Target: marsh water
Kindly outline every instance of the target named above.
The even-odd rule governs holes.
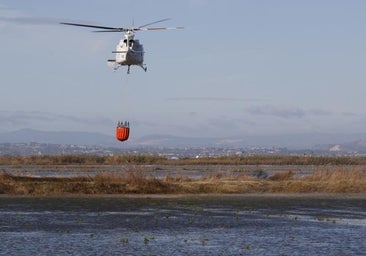
[[[135,166],[131,165],[53,165],[49,166],[25,165],[2,165],[0,168],[0,173],[7,173],[13,175],[17,175],[37,177],[64,177],[87,176],[94,176],[100,174],[122,175],[127,171],[141,171],[145,174],[154,176],[158,178],[163,177],[168,175],[173,176],[180,176],[199,177],[212,174],[219,172],[231,175],[246,173],[250,175],[270,175],[274,172],[290,170],[299,175],[306,175],[313,171],[321,168],[323,170],[326,168],[328,170],[339,168],[339,166],[330,166],[322,167],[311,165],[139,165]],[[342,166],[343,169],[356,168],[353,166]]]
[[[4,196],[0,197],[0,255],[6,255],[366,255],[366,196],[362,195],[291,195],[198,195],[196,196],[100,196],[38,197],[24,197]]]

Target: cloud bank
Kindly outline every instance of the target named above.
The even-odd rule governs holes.
[[[103,117],[98,116],[92,117],[80,117],[76,116],[45,112],[35,111],[13,111],[15,112],[7,111],[0,111],[0,126],[12,128],[13,127],[27,127],[31,126],[35,124],[39,125],[56,124],[68,123],[82,125],[99,125],[105,123],[110,123],[114,121],[110,119]]]
[[[299,119],[310,116],[329,116],[333,114],[332,112],[324,110],[318,109],[305,109],[297,107],[285,106],[267,105],[263,105],[265,106],[257,106],[251,107],[247,109],[247,112],[253,115],[257,115],[271,116],[278,117],[286,119]]]

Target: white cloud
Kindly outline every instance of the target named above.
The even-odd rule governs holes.
[[[329,116],[333,114],[332,112],[326,110],[318,109],[305,109],[297,107],[291,106],[266,105],[262,105],[264,106],[254,106],[247,109],[248,112],[253,115],[258,115],[271,116],[278,117],[286,119],[300,119],[305,117],[314,116]]]
[[[296,107],[278,106],[269,105],[265,105],[263,106],[257,106],[249,108],[247,110],[250,114],[255,115],[261,115],[274,116],[288,119],[291,118],[302,118],[306,115],[306,111],[302,109]]]
[[[239,98],[221,97],[174,97],[172,98],[168,98],[168,100],[173,101],[202,101],[221,102],[246,102],[251,101],[249,102],[256,101],[263,101],[263,99],[247,98]]]

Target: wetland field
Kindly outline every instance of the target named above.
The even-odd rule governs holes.
[[[136,155],[108,156],[70,155],[58,156],[4,157],[0,158],[0,194],[19,195],[53,195],[86,194],[94,195],[107,194],[213,194],[272,193],[366,193],[366,157],[314,157],[266,156],[231,157],[196,159],[170,160],[158,156]]]
[[[0,251],[2,255],[187,255],[365,255],[366,247],[364,242],[366,237],[366,204],[365,197],[360,195],[285,195],[281,194],[263,195],[242,195],[140,196],[67,196],[59,197],[17,196],[9,197],[0,196]]]
[[[4,255],[220,255],[365,255],[366,223],[366,157],[286,157],[270,156],[230,157],[198,159],[168,160],[162,157],[142,155],[101,157],[97,156],[68,155],[64,156],[0,157],[0,252]]]

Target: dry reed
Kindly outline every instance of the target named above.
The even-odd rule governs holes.
[[[0,194],[43,195],[82,194],[188,194],[211,193],[366,193],[366,169],[360,167],[351,169],[341,168],[341,167],[334,170],[317,170],[306,176],[297,176],[291,171],[278,172],[266,179],[250,176],[245,173],[237,175],[230,173],[220,172],[196,178],[184,176],[166,176],[162,178],[157,178],[151,175],[147,175],[142,170],[129,171],[120,175],[103,173],[92,177],[52,178],[45,178],[14,176],[4,173],[0,175]]]
[[[83,154],[77,154],[73,155],[55,155],[33,156],[0,156],[0,165],[75,165],[122,165],[132,164],[136,165],[147,164],[189,165],[366,165],[366,157],[353,157],[339,156],[335,157],[327,156],[301,156],[273,155],[235,156],[230,156],[210,158],[189,158],[177,160],[170,160],[164,157],[152,154],[124,154],[108,156],[91,155]]]

